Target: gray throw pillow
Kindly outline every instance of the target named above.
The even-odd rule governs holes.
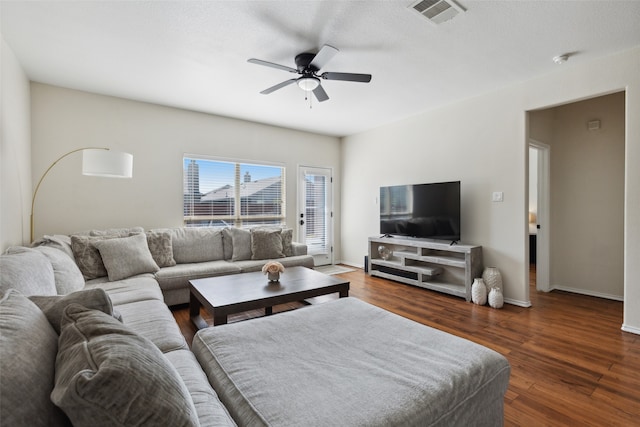
[[[250,260],[252,258],[251,235],[251,231],[249,230],[238,228],[229,228],[227,230],[231,237],[233,242],[232,261]]]
[[[272,229],[266,228],[257,228],[251,230],[251,245],[252,259],[255,260],[282,258],[284,257],[281,233],[281,229],[277,228]]]
[[[176,262],[173,256],[172,238],[169,232],[149,231],[146,233],[148,246],[151,254],[158,267],[168,267],[176,265]]]
[[[49,396],[54,385],[54,372],[58,343],[58,336],[47,320],[44,314],[33,302],[15,290],[10,290],[0,301],[0,417],[2,426],[57,426],[70,425],[63,412],[52,403]]]
[[[69,305],[74,303],[90,309],[98,310],[115,318],[121,321],[121,317],[119,313],[113,309],[112,301],[103,289],[99,288],[94,288],[71,293],[63,296],[32,296],[28,298],[39,307],[45,315],[45,316],[58,335],[61,331],[61,320],[64,309]]]
[[[99,251],[110,281],[115,281],[124,279],[138,274],[147,273],[154,273],[160,269],[155,262],[149,250],[146,235],[142,234],[134,234],[133,236],[97,241],[93,243]]]
[[[71,245],[76,262],[82,273],[85,280],[95,279],[95,278],[107,276],[107,272],[103,262],[99,251],[95,246],[95,242],[103,240],[117,238],[114,236],[95,236],[71,235]]]
[[[293,239],[293,229],[289,228],[284,228],[286,229],[282,229],[281,233],[283,248],[283,252],[286,258],[294,255],[292,243]]]
[[[199,426],[198,419],[194,404],[186,386],[175,369],[154,344],[147,339],[134,333],[121,323],[100,311],[90,310],[74,303],[65,309],[62,319],[62,330],[59,340],[59,349],[55,364],[55,386],[50,399],[64,410],[75,426],[127,425]]]

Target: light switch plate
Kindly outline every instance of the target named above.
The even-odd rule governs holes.
[[[492,197],[492,201],[495,202],[503,202],[504,198],[503,192],[493,192]]]

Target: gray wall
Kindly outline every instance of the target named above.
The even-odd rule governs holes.
[[[1,57],[0,108],[0,252],[4,251],[8,246],[21,244],[29,238],[29,217],[31,198],[31,159],[30,130],[30,98],[29,81],[13,52],[0,35],[0,53]]]
[[[339,211],[340,143],[338,138],[309,133],[179,109],[67,89],[32,82],[32,115],[33,179],[37,179],[51,162],[65,152],[85,146],[108,147],[134,154],[133,180],[81,176],[81,153],[66,157],[50,172],[39,191],[36,204],[35,236],[56,233],[67,233],[87,229],[140,225],[146,228],[181,226],[183,219],[183,157],[185,153],[231,159],[282,164],[286,167],[286,181],[287,225],[296,230],[297,194],[297,169],[300,164],[333,168],[338,212]],[[336,226],[339,231],[339,218],[335,218]]]

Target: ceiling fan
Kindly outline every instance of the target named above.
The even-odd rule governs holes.
[[[295,57],[296,69],[286,66],[254,58],[248,59],[250,63],[266,66],[279,69],[300,75],[300,77],[287,80],[262,91],[260,93],[266,95],[291,84],[296,83],[302,89],[307,92],[312,91],[319,102],[327,101],[329,97],[321,85],[321,79],[328,80],[335,80],[359,82],[367,83],[371,81],[371,74],[365,74],[326,72],[319,72],[339,51],[338,49],[329,45],[324,45],[317,54],[309,53],[300,53]]]

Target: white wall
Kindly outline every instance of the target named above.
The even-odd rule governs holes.
[[[0,253],[12,245],[21,245],[29,239],[29,222],[31,195],[31,167],[30,158],[31,154],[30,137],[30,103],[29,82],[25,74],[13,52],[0,35],[0,62],[1,66],[0,77],[0,183]]]
[[[287,207],[287,225],[296,229],[297,168],[300,164],[333,168],[338,212],[340,196],[340,140],[336,138],[189,111],[66,89],[32,82],[32,137],[34,182],[56,158],[68,151],[85,146],[107,147],[132,153],[134,157],[134,178],[128,180],[81,176],[81,153],[74,154],[61,161],[49,174],[39,190],[36,205],[35,235],[66,233],[88,229],[139,225],[147,228],[182,226],[183,154],[198,154],[245,160],[280,162],[286,165]],[[339,231],[339,217],[336,225]]]
[[[342,234],[342,260],[360,265],[367,248],[367,237],[378,234],[378,206],[374,203],[379,186],[412,182],[433,182],[458,179],[462,181],[462,233],[464,242],[483,245],[485,265],[498,267],[503,273],[505,297],[510,303],[528,305],[528,260],[526,256],[528,189],[525,184],[528,166],[526,111],[533,110],[626,89],[626,102],[625,287],[624,328],[640,334],[640,246],[640,119],[640,48],[631,50],[582,64],[567,63],[555,73],[418,115],[397,123],[343,139]],[[491,191],[504,191],[504,203],[491,202]]]
[[[531,137],[550,145],[551,158],[550,207],[550,284],[552,288],[623,300],[624,217],[625,97],[624,91],[536,112],[530,113]],[[588,130],[587,122],[595,119],[601,120],[601,128],[597,130]],[[535,134],[534,129],[541,129],[542,125],[537,124],[539,116],[548,129],[541,135]]]

